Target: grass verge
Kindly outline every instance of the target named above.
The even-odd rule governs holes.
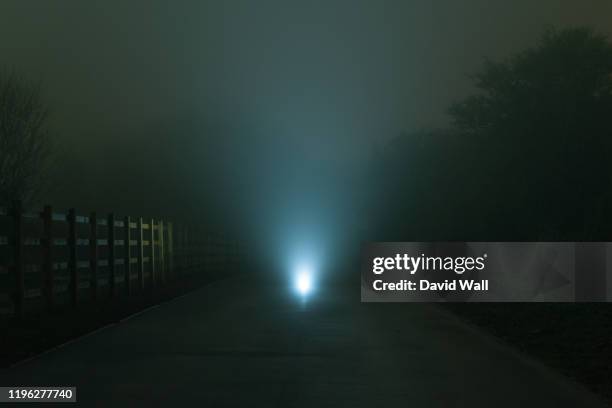
[[[483,328],[554,369],[575,380],[612,402],[612,304],[604,303],[448,303],[443,306],[463,319]]]

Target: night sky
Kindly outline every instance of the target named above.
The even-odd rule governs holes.
[[[41,81],[51,110],[53,130],[57,134],[59,158],[49,177],[54,179],[50,199],[59,205],[122,209],[160,214],[197,213],[205,205],[210,213],[239,214],[237,220],[255,230],[266,228],[278,236],[299,229],[303,236],[322,234],[350,213],[346,189],[348,181],[375,150],[402,131],[444,126],[448,104],[470,92],[469,74],[475,71],[484,57],[503,58],[532,44],[547,26],[588,25],[603,33],[612,33],[612,4],[608,1],[543,0],[497,1],[486,0],[454,1],[193,1],[87,2],[79,1],[17,1],[2,1],[0,16],[0,66]],[[124,193],[138,183],[136,195]]]
[[[612,10],[610,1],[463,1],[330,1],[297,2],[277,1],[185,1],[97,2],[65,1],[46,2],[40,1],[3,1],[0,16],[1,64],[42,80],[48,92],[58,133],[76,144],[77,150],[110,142],[109,138],[138,133],[152,124],[165,123],[192,113],[224,122],[244,122],[276,133],[276,137],[322,158],[352,157],[381,139],[388,138],[403,129],[438,125],[443,119],[447,104],[468,91],[467,75],[477,67],[483,56],[501,57],[530,45],[546,26],[588,25],[610,33]]]

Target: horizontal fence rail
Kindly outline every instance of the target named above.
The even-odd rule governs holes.
[[[139,217],[118,217],[113,213],[101,215],[94,212],[87,215],[79,215],[74,208],[64,213],[54,212],[51,206],[45,206],[41,212],[26,212],[19,201],[10,208],[0,208],[0,315],[21,317],[27,313],[52,310],[59,305],[68,305],[76,308],[81,303],[145,292],[165,285],[169,282],[192,274],[223,270],[235,267],[238,259],[238,243],[216,236],[206,235],[187,226],[179,226],[164,220]]]

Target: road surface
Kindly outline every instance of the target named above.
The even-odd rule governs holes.
[[[258,282],[255,278],[237,277],[218,282],[139,314],[12,368],[0,371],[0,385],[75,385],[79,406],[120,407],[148,406],[257,407],[475,407],[601,407],[606,406],[584,389],[522,356],[488,336],[462,323],[435,306],[415,304],[360,304],[359,288],[321,288],[309,299],[301,301],[285,286]]]

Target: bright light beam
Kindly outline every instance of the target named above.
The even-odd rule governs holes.
[[[302,296],[306,296],[311,292],[312,288],[312,279],[310,271],[304,268],[298,272],[295,283],[296,289]]]

